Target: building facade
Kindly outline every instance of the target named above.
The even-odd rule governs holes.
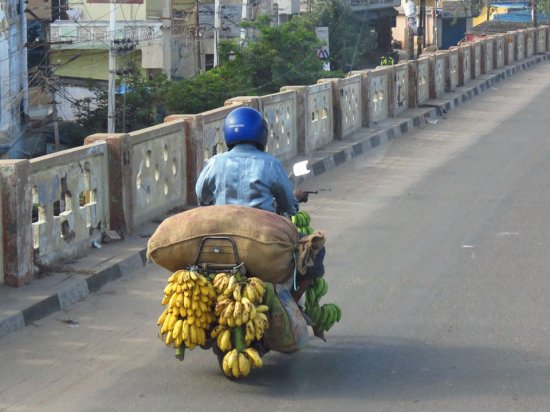
[[[18,157],[14,152],[21,150],[18,146],[22,141],[21,135],[22,127],[22,114],[27,111],[27,76],[26,21],[24,8],[25,4],[22,0],[0,0],[0,157]]]

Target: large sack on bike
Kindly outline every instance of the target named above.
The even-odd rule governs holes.
[[[248,273],[258,277],[267,282],[281,283],[293,276],[295,265],[294,257],[299,237],[296,227],[290,220],[271,212],[243,206],[225,205],[195,208],[167,218],[159,226],[148,242],[147,258],[172,272],[195,263],[201,241],[206,236],[226,236],[232,238],[236,244],[240,261],[244,263]],[[230,248],[224,247],[221,253],[215,253],[211,250],[200,256],[203,262],[219,264],[234,264],[234,257]]]

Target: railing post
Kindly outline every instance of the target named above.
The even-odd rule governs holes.
[[[32,228],[33,207],[31,181],[31,168],[29,160],[1,160],[0,165],[0,175],[2,190],[2,206],[3,248],[3,266],[4,282],[11,286],[20,286],[32,280],[34,267],[33,260],[34,248]]]
[[[305,125],[306,113],[308,113],[307,107],[308,101],[307,96],[308,90],[307,86],[285,86],[280,89],[281,92],[290,91],[295,92],[296,98],[296,121],[297,143],[297,147],[298,155],[302,156],[306,155],[306,144],[305,140],[306,134],[306,127]]]
[[[130,188],[132,172],[131,167],[131,153],[129,141],[129,136],[126,134],[105,134],[99,133],[86,137],[84,144],[92,144],[97,141],[106,141],[108,149],[109,202],[110,220],[110,227],[112,230],[119,231],[126,234],[132,232],[133,227],[132,216],[132,193]]]

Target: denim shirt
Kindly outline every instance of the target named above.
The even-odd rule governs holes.
[[[197,181],[195,189],[200,205],[243,205],[261,209],[281,214],[285,213],[290,216],[296,214],[299,205],[293,194],[291,183],[280,161],[272,155],[261,151],[251,144],[238,144],[232,150],[214,156],[208,160]]]

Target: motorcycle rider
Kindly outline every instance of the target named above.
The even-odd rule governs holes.
[[[229,113],[224,122],[224,138],[229,151],[218,154],[209,159],[198,178],[195,189],[200,205],[242,205],[261,209],[290,217],[298,212],[298,202],[308,202],[308,193],[302,190],[294,190],[281,162],[270,154],[265,152],[268,135],[267,123],[259,111],[248,107],[239,107]],[[313,282],[315,277],[324,275],[323,257],[325,252],[323,247],[313,265],[304,276],[298,276],[297,283],[298,289],[291,292],[296,302]]]

